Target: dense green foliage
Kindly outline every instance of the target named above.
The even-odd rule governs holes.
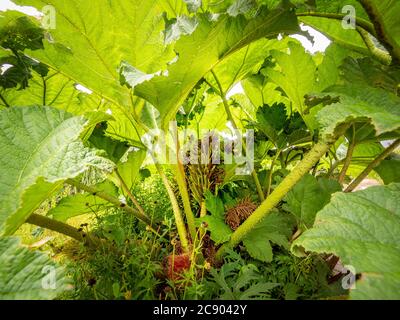
[[[0,12],[0,252],[0,299],[275,299],[400,299],[399,153],[400,137],[400,3],[395,0],[309,0],[134,0],[118,1],[46,0],[54,16],[31,17],[16,11]],[[304,25],[319,31],[331,41],[324,52],[310,53],[293,35],[302,35],[312,40]],[[220,162],[186,163],[189,152],[217,137],[230,142],[205,151],[207,161],[222,153]],[[43,9],[42,0],[15,0],[17,4]],[[56,275],[55,288],[46,289],[48,266]],[[21,246],[14,233],[33,243],[29,249]],[[346,4],[355,8],[355,18],[343,9]],[[39,227],[26,235],[27,223]],[[229,153],[243,152],[230,163]],[[47,255],[41,249],[51,249],[54,260]],[[348,269],[356,282],[348,283]],[[166,131],[165,140],[154,132]],[[249,147],[253,131],[254,151]]]

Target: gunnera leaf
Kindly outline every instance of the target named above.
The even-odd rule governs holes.
[[[82,116],[74,116],[64,111],[48,107],[19,107],[0,111],[0,147],[2,154],[0,161],[0,235],[10,235],[19,227],[40,204],[61,186],[64,180],[76,177],[90,167],[94,167],[107,171],[111,171],[114,165],[111,161],[99,156],[96,151],[85,147],[80,139],[81,134],[87,133],[87,128],[105,119],[98,114],[92,115],[90,120]]]
[[[302,255],[302,248],[307,252],[331,253],[339,257],[344,265],[351,266],[355,269],[356,273],[361,273],[361,279],[356,282],[356,288],[350,291],[350,297],[354,299],[400,299],[400,288],[400,205],[399,201],[400,191],[400,184],[396,183],[385,186],[376,186],[352,193],[335,193],[332,197],[331,202],[327,205],[317,214],[315,223],[313,228],[306,231],[297,239],[293,243],[291,250],[298,255]]]
[[[50,259],[46,254],[36,251],[32,251],[27,248],[21,246],[18,238],[12,237],[0,238],[0,300],[9,300],[13,299],[22,300],[54,299],[62,292],[68,289],[70,284],[66,276],[65,270]]]

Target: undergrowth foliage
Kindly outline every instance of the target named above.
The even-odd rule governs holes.
[[[30,16],[12,9],[0,13],[0,255],[0,299],[396,299],[400,298],[399,150],[400,140],[400,32],[397,21],[400,14],[400,2],[393,0],[355,0],[348,3],[354,10],[343,14],[344,1],[266,0],[189,1],[183,0],[71,1],[49,0],[42,15]],[[312,37],[304,25],[322,33],[331,41],[324,52],[309,52],[293,35]],[[42,10],[42,0],[15,0],[19,4]],[[197,149],[201,155],[202,162],[186,161]],[[216,137],[218,144],[205,149]],[[29,277],[17,271],[30,270]]]

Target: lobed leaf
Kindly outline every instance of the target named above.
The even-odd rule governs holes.
[[[332,253],[340,257],[343,264],[353,266],[357,272],[362,274],[361,280],[357,281],[357,289],[352,291],[350,295],[353,298],[384,299],[382,298],[399,299],[400,295],[398,290],[400,283],[400,208],[398,199],[400,195],[400,184],[391,184],[387,186],[370,187],[364,190],[351,193],[335,193],[330,203],[323,208],[318,214],[313,228],[303,233],[292,245],[292,251],[296,254],[300,254],[300,246],[309,251],[320,253]]]
[[[0,111],[0,147],[4,153],[0,160],[0,200],[2,204],[0,210],[0,234],[12,234],[47,197],[57,190],[65,179],[75,177],[90,167],[96,167],[102,170],[110,171],[114,166],[112,162],[97,155],[95,151],[85,148],[79,137],[88,130],[88,126],[94,125],[90,119],[88,120],[81,116],[73,116],[63,111],[47,107],[20,107]],[[103,119],[97,117],[96,121],[105,120],[103,115]]]
[[[286,205],[285,203],[284,208],[293,214],[297,219],[299,227],[303,229],[309,229],[314,223],[315,217],[318,211],[320,211],[330,200],[332,193],[342,190],[340,184],[336,181],[323,178],[317,180],[313,175],[306,174],[285,197]]]
[[[261,261],[267,262],[271,262],[273,258],[272,246],[271,243],[288,248],[289,246],[288,238],[292,231],[292,225],[289,219],[283,215],[277,212],[273,212],[265,218],[242,240],[250,256]]]
[[[374,127],[376,135],[379,135],[390,132],[394,132],[400,128],[400,111],[398,107],[400,102],[400,98],[393,94],[380,88],[376,88],[355,84],[352,85],[340,86],[329,88],[328,92],[323,94],[339,98],[340,101],[327,106],[318,112],[317,117],[322,129],[321,133],[326,136],[334,135],[336,129],[340,124],[355,122],[364,122],[371,123]]]

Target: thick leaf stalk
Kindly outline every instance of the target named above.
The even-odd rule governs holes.
[[[179,156],[180,149],[180,145],[178,135],[178,129],[175,125],[174,137],[176,144],[176,155],[177,159],[176,172],[176,179],[178,186],[179,191],[181,196],[185,215],[188,226],[189,232],[193,242],[195,241],[196,236],[195,217],[192,210],[191,206],[187,183],[186,182],[186,178],[184,168]]]
[[[178,162],[177,167],[177,172],[176,179],[181,197],[188,226],[189,230],[192,240],[193,241],[195,240],[196,236],[195,218],[193,212],[191,208],[189,195],[185,178],[185,175],[183,166],[181,162]]]
[[[100,191],[93,187],[89,186],[88,186],[77,181],[72,179],[67,179],[66,182],[67,183],[78,188],[79,189],[90,193],[109,202],[110,203],[120,208],[126,212],[132,214],[146,224],[151,227],[152,226],[152,222],[149,217],[148,217],[140,212],[120,201],[119,199],[112,196],[104,192]]]
[[[174,214],[175,222],[177,226],[178,233],[183,250],[187,252],[189,249],[189,243],[185,225],[183,217],[174,191],[171,186],[168,179],[165,174],[160,165],[156,163],[156,167],[169,196],[172,207]]]
[[[97,237],[92,234],[81,231],[74,227],[60,221],[55,220],[41,215],[36,214],[32,214],[26,221],[27,223],[47,229],[51,230],[69,237],[78,241],[86,244],[90,247],[94,248],[98,246],[102,241]]]
[[[398,63],[400,62],[400,48],[397,43],[396,39],[391,33],[392,30],[389,30],[387,25],[384,23],[395,16],[390,16],[385,19],[385,12],[381,9],[379,4],[377,2],[379,1],[365,0],[358,0],[365,10],[374,26],[376,33],[376,37],[379,41],[389,52],[393,58],[393,62]]]
[[[274,190],[267,199],[263,201],[259,207],[254,212],[243,224],[239,226],[231,236],[230,241],[222,246],[217,253],[217,257],[221,257],[221,256],[227,248],[232,248],[239,244],[244,238],[247,235],[259,224],[261,220],[265,218],[271,211],[306,173],[308,173],[323,155],[329,150],[331,143],[320,142],[316,144],[304,158],[296,167]]]

